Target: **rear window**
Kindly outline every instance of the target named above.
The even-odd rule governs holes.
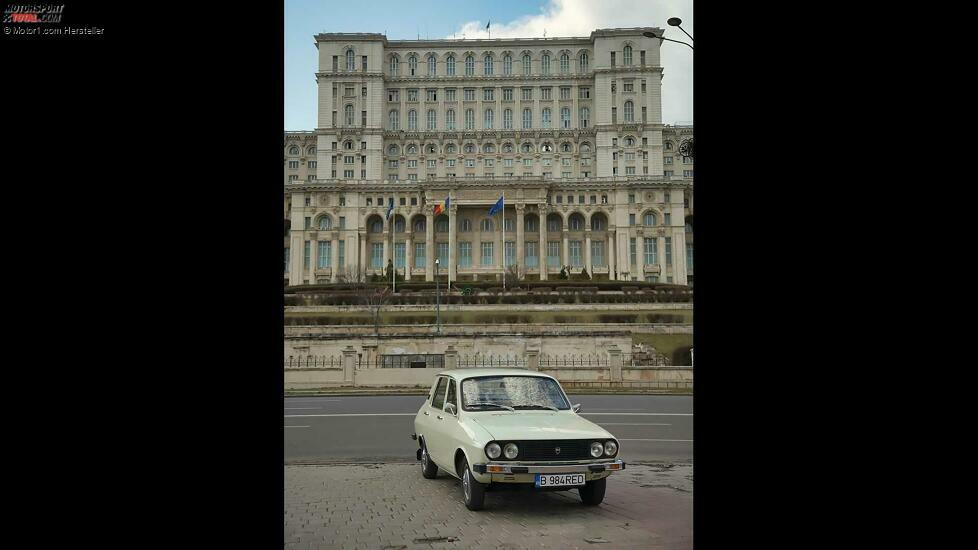
[[[438,409],[442,409],[444,404],[446,391],[447,379],[443,377],[439,378],[433,397],[432,402],[432,406]]]

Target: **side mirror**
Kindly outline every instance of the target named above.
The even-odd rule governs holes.
[[[450,414],[454,416],[457,415],[456,405],[450,403],[445,406],[445,411]]]
[[[573,411],[576,413],[580,412],[581,408],[581,404],[574,404],[572,407]]]

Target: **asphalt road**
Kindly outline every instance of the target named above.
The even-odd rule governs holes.
[[[284,414],[285,464],[316,464],[360,462],[415,462],[416,441],[410,439],[414,418],[424,400],[424,396],[362,396],[294,397],[286,398]],[[619,439],[622,460],[638,462],[664,462],[691,463],[693,448],[693,400],[691,396],[637,395],[570,395],[571,401],[582,405],[582,416],[606,429]]]

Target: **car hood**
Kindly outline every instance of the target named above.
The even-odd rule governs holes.
[[[494,440],[524,440],[614,438],[611,434],[599,426],[573,413],[565,412],[533,411],[519,411],[517,412],[481,412],[470,415],[472,421],[487,430]]]

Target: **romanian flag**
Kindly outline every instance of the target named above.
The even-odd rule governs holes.
[[[439,215],[445,211],[449,210],[450,204],[450,196],[444,201],[444,205],[441,203],[436,204],[434,208],[434,215]]]

